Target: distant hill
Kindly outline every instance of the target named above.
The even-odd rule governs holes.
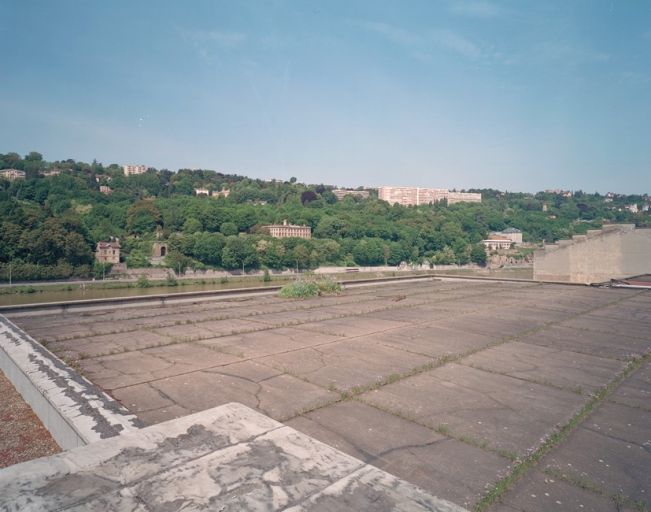
[[[380,202],[374,189],[369,198],[349,197],[337,200],[330,185],[251,179],[240,175],[204,170],[182,169],[176,172],[151,168],[139,175],[125,176],[121,166],[71,160],[48,162],[36,151],[22,157],[15,153],[0,154],[0,169],[14,169],[25,172],[25,179],[0,179],[0,279],[8,279],[10,262],[14,279],[41,279],[100,274],[103,269],[93,262],[95,244],[116,237],[121,240],[123,260],[130,266],[148,266],[153,242],[161,237],[170,247],[163,263],[171,267],[276,268],[311,268],[321,265],[396,265],[404,261],[417,263],[460,264],[481,260],[478,243],[491,232],[514,226],[523,232],[525,242],[551,241],[601,226],[605,222],[628,222],[650,227],[649,196],[605,195],[551,191],[536,194],[508,193],[490,189],[469,190],[482,193],[482,204],[438,204],[406,207]],[[273,239],[259,227],[284,221],[311,226],[313,239]]]

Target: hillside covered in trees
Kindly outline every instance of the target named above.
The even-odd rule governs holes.
[[[0,169],[24,170],[26,179],[7,180],[0,177],[0,279],[7,280],[10,264],[14,279],[44,279],[90,276],[97,267],[94,263],[95,243],[115,237],[121,239],[123,260],[131,267],[149,266],[152,244],[158,238],[168,242],[170,250],[163,263],[173,268],[312,268],[322,265],[396,265],[402,262],[446,264],[462,264],[483,261],[483,247],[478,243],[491,232],[511,227],[522,229],[525,241],[534,243],[557,240],[601,226],[605,222],[630,222],[640,226],[651,227],[651,213],[643,209],[649,202],[648,196],[602,195],[581,193],[509,193],[488,189],[471,191],[483,193],[482,204],[439,204],[405,207],[378,200],[373,190],[369,199],[347,197],[338,201],[329,185],[307,185],[292,180],[270,182],[206,170],[181,169],[177,172],[150,168],[146,173],[126,177],[120,165],[89,164],[72,160],[46,162],[39,153],[33,152],[23,157],[15,153],[0,154]],[[260,227],[266,224],[285,221],[312,226],[313,239],[271,239]],[[231,190],[228,198],[195,196],[194,189]]]

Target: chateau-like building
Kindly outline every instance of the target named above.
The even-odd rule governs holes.
[[[286,220],[281,224],[266,225],[262,227],[267,230],[272,237],[277,238],[287,238],[294,237],[307,239],[311,239],[311,227],[303,225],[296,225],[288,224]]]

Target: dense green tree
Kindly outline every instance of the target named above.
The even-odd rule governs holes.
[[[225,238],[222,234],[205,232],[203,233],[196,233],[194,236],[194,243],[192,251],[192,254],[196,259],[205,264],[215,266],[220,266],[222,254],[225,244]]]
[[[487,261],[486,250],[483,244],[475,244],[472,248],[470,256],[470,259],[472,262],[485,267]]]
[[[257,266],[258,262],[257,253],[254,245],[251,239],[245,237],[235,236],[231,236],[226,239],[225,247],[222,252],[222,264],[225,268],[232,269],[242,268],[243,269]]]
[[[135,203],[127,210],[127,228],[130,233],[141,234],[150,233],[154,231],[156,227],[160,222],[161,217],[160,212],[152,201],[144,200]]]
[[[221,233],[225,236],[229,236],[236,235],[238,232],[238,228],[236,224],[232,222],[223,222],[225,223],[221,224],[220,229]]]

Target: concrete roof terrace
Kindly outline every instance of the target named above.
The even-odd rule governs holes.
[[[267,296],[178,305],[97,310],[64,314],[6,315],[27,332],[121,402],[147,424],[151,425],[231,402],[239,402],[312,437],[461,506],[505,510],[649,510],[651,501],[651,292],[647,290],[595,288],[527,283],[446,279],[348,289],[339,296],[296,301]]]

